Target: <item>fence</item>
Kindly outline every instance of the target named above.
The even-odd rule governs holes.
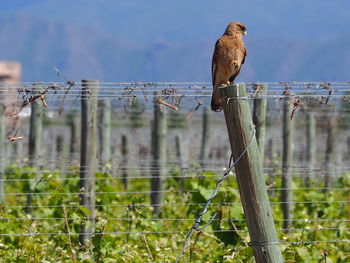
[[[0,146],[1,199],[0,220],[0,246],[7,257],[19,247],[31,258],[40,259],[76,261],[86,259],[104,262],[111,258],[132,262],[144,260],[152,261],[199,260],[211,262],[220,258],[228,261],[249,260],[253,257],[251,247],[262,246],[249,238],[247,221],[244,216],[234,171],[227,172],[231,151],[223,114],[209,112],[208,107],[211,96],[211,86],[207,83],[103,83],[88,81],[77,83],[67,81],[63,83],[22,83],[0,86],[0,101],[4,106],[0,120],[0,135],[3,140]],[[282,249],[285,260],[312,262],[330,259],[348,262],[349,224],[349,173],[350,135],[348,130],[350,85],[346,83],[245,83],[247,94],[244,98],[251,105],[259,149],[263,157],[264,174],[278,238],[271,245]],[[227,175],[209,206],[208,202],[217,183],[226,171]],[[201,225],[193,229],[194,223],[207,204],[209,209],[201,218]],[[191,228],[193,233],[188,243],[183,246]],[[49,252],[57,248],[61,251],[55,255]]]

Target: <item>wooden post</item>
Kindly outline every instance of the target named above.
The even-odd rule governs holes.
[[[5,158],[6,154],[5,149],[5,133],[6,135],[5,128],[5,108],[1,103],[0,106],[0,204],[2,204],[5,198],[5,191],[4,184],[5,166]]]
[[[184,155],[184,151],[182,141],[179,133],[175,136],[175,140],[176,158],[176,162],[180,171],[180,175],[183,176],[185,175],[184,169],[187,168],[187,164],[184,160],[186,159]],[[181,177],[179,180],[180,183],[180,187],[183,188],[184,186],[185,181],[184,178]]]
[[[43,139],[42,135],[43,113],[43,106],[40,100],[38,100],[31,103],[30,129],[29,134],[29,161],[31,166],[37,166],[40,164],[41,152],[41,143]],[[32,91],[32,95],[34,96],[39,94],[40,92],[40,84],[38,84],[33,86]]]
[[[205,107],[203,110],[202,123],[202,133],[201,146],[200,155],[199,157],[201,166],[205,166],[208,159],[209,146],[210,134],[210,112],[208,107]]]
[[[274,140],[273,138],[269,138],[267,144],[267,157],[269,161],[269,163],[272,163],[275,157],[275,145]]]
[[[324,164],[325,166],[324,187],[325,188],[324,192],[327,192],[327,188],[329,188],[330,187],[332,171],[332,168],[330,168],[330,165],[334,165],[335,161],[335,143],[336,137],[335,139],[336,131],[336,117],[329,117],[331,118],[327,120],[327,135],[326,148]]]
[[[238,162],[235,167],[239,189],[244,211],[247,222],[256,263],[279,263],[283,262],[282,255],[280,249],[272,215],[272,211],[270,206],[264,178],[263,169],[259,150],[254,132],[255,129],[253,124],[245,87],[244,85],[239,85],[232,85],[220,88],[221,99],[229,99],[227,103],[222,103],[232,152],[233,160],[237,160],[242,153],[246,151]]]
[[[315,144],[316,138],[316,128],[315,113],[311,111],[308,111],[306,117],[306,164],[309,170],[305,177],[305,185],[309,187],[310,181],[309,183],[310,178],[310,174],[312,174],[316,160],[316,142]]]
[[[283,130],[282,134],[283,138],[283,145],[282,168],[282,187],[281,196],[283,215],[283,225],[284,229],[288,229],[290,225],[291,219],[293,218],[292,213],[293,208],[291,203],[293,199],[293,193],[290,189],[292,186],[292,176],[291,171],[293,160],[293,121],[291,118],[292,106],[289,102],[289,98],[287,96],[284,100],[283,109]]]
[[[257,96],[253,101],[254,102],[253,107],[253,122],[255,126],[256,130],[256,136],[262,162],[264,161],[265,151],[265,138],[266,116],[267,101],[266,97],[267,91],[267,86],[263,84],[256,84],[254,88],[258,89]],[[259,96],[263,96],[264,97],[259,97]]]
[[[23,152],[23,141],[18,141],[10,143],[11,148],[11,152],[7,153],[7,154],[11,156],[15,156],[18,157],[18,160],[14,160],[13,162],[19,167],[23,167],[23,165],[24,165],[22,161],[25,155],[26,157],[27,153],[26,154],[24,150]]]
[[[67,118],[68,123],[70,132],[70,143],[69,148],[70,160],[75,160],[75,154],[79,153],[78,152],[79,131],[79,125],[75,111],[71,111],[73,112],[70,112]]]
[[[56,167],[61,167],[64,161],[65,161],[64,154],[64,136],[62,134],[58,134],[56,138]]]
[[[97,131],[97,101],[99,82],[95,80],[82,80],[83,84],[81,98],[81,123],[81,146],[80,169],[80,205],[85,207],[90,213],[84,215],[92,220],[90,220],[81,226],[81,234],[79,238],[81,244],[85,245],[89,240],[94,230],[93,221],[95,217],[95,177],[97,161],[97,149],[96,145]]]
[[[99,121],[98,125],[99,129],[99,149],[100,163],[103,165],[107,164],[111,159],[111,100],[109,99],[104,99],[99,101],[98,105],[99,113],[98,121]]]
[[[184,163],[183,162],[183,150],[181,142],[180,135],[178,134],[176,134],[175,139],[176,158],[177,159],[176,162],[179,168],[182,170],[183,168]]]
[[[152,136],[151,142],[152,162],[151,167],[152,167],[151,190],[151,204],[154,204],[153,208],[154,208],[153,212],[156,216],[160,210],[160,206],[157,205],[163,203],[163,193],[159,192],[163,190],[163,177],[165,174],[165,167],[167,158],[166,153],[166,137],[167,127],[166,114],[166,110],[164,106],[154,102],[154,117],[152,125]]]
[[[43,106],[41,101],[37,100],[31,103],[31,111],[29,133],[29,146],[28,150],[29,156],[29,162],[30,166],[35,167],[39,167],[41,164],[41,143],[43,139],[42,133],[43,119]],[[31,193],[33,189],[29,185],[28,192],[25,211],[27,214],[31,214],[31,209],[32,197]],[[37,84],[32,87],[32,95],[34,96],[39,94],[41,85]]]
[[[129,153],[128,152],[128,139],[126,135],[122,135],[121,149],[122,159],[121,165],[122,167],[122,179],[124,187],[124,189],[128,190],[128,171],[127,173],[128,157]]]
[[[149,153],[149,147],[147,147],[143,145],[139,145],[138,155],[139,165],[140,176],[146,176],[147,174],[145,167],[148,166],[147,161],[147,160]]]

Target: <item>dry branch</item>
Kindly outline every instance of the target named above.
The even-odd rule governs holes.
[[[159,104],[161,104],[168,107],[178,111],[178,107],[175,106],[167,103],[162,99],[160,98],[156,98],[155,101]]]

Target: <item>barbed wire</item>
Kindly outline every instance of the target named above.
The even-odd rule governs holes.
[[[89,83],[89,91],[100,90],[100,95],[90,94],[89,99],[102,99],[103,97],[132,99],[142,97],[146,100],[159,96],[167,98],[174,97],[211,97],[211,87],[210,83],[201,82],[197,83],[155,83],[141,82],[119,83]],[[350,91],[350,83],[341,83],[317,82],[313,83],[297,82],[279,82],[277,83],[266,83],[269,87],[268,91],[263,94],[258,94],[259,83],[244,83],[246,86],[251,99],[270,97],[275,99],[287,97],[290,99],[295,95],[297,99],[304,98],[314,98],[320,100],[321,103],[327,104],[330,98],[341,97],[348,99],[345,95]],[[76,99],[81,99],[80,92],[85,83],[76,83],[65,78],[65,82],[23,83],[7,84],[0,86],[0,92],[2,99],[6,98],[13,97],[19,101],[22,95],[22,107],[40,99],[46,104],[46,100],[52,91],[53,98],[50,98],[52,103],[56,100],[65,100],[72,96]],[[31,95],[33,87],[40,87],[44,90],[39,91],[39,95]],[[286,87],[288,87],[288,94],[285,94]],[[208,88],[209,92],[202,92]],[[290,91],[293,90],[294,94]]]
[[[75,86],[81,86],[87,84],[87,83],[92,86],[108,86],[123,87],[128,86],[132,87],[145,86],[160,86],[158,87],[167,86],[172,86],[201,87],[205,86],[211,87],[212,83],[204,81],[194,82],[146,82],[142,81],[120,82],[102,82],[104,81],[92,82],[88,80],[84,82],[76,81],[73,82]],[[322,89],[332,87],[350,87],[350,82],[324,82],[320,81],[308,82],[299,81],[263,82],[258,82],[239,82],[236,84],[244,84],[248,86],[259,85],[267,85],[273,87],[287,86],[290,88],[297,87],[301,87],[309,89],[315,88],[318,89]],[[42,85],[46,86],[50,85],[62,87],[67,85],[67,81],[40,81],[36,82],[23,82],[7,83],[3,82],[0,86],[25,86]]]

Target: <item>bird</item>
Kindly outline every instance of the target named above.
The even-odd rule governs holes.
[[[247,55],[247,52],[244,44],[242,35],[247,35],[246,27],[242,23],[238,22],[231,22],[227,27],[223,35],[216,42],[214,51],[212,59],[212,80],[213,90],[211,103],[211,107],[212,111],[219,112],[222,110],[222,104],[218,88],[221,86],[229,84],[231,82],[233,82],[239,73]]]

